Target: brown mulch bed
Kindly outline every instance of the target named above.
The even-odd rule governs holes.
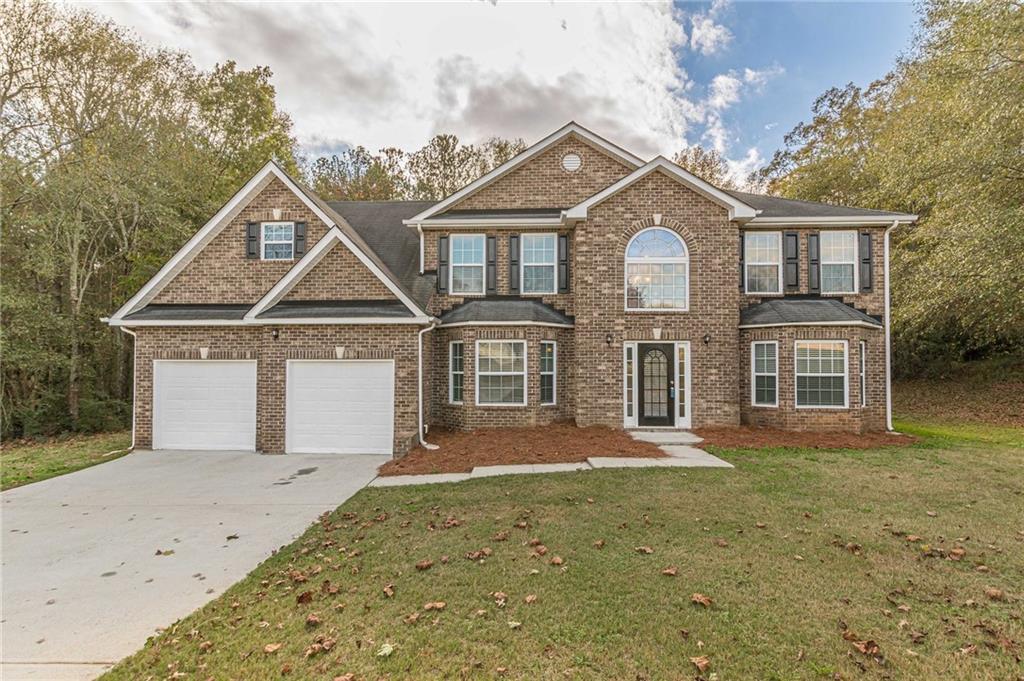
[[[756,449],[786,447],[793,447],[823,449],[867,449],[888,446],[904,446],[916,442],[918,438],[908,435],[879,432],[860,434],[833,432],[822,433],[812,432],[797,432],[765,427],[740,426],[742,427],[711,427],[694,429],[693,433],[705,439],[699,447],[712,446],[736,449]]]
[[[557,423],[544,426],[517,428],[486,428],[467,432],[432,430],[426,440],[441,447],[436,450],[427,450],[420,447],[415,448],[402,458],[388,462],[378,469],[381,476],[397,475],[470,472],[475,466],[551,463],[572,463],[585,461],[588,457],[601,456],[634,457],[661,457],[666,455],[654,444],[633,440],[625,431],[601,426],[578,427],[571,423]]]

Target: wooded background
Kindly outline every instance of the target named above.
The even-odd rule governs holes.
[[[120,428],[130,423],[131,339],[99,322],[127,299],[268,159],[274,158],[326,199],[440,199],[524,149],[523,140],[494,139],[465,145],[453,135],[438,135],[419,150],[354,148],[338,156],[302,159],[287,114],[278,108],[269,67],[241,70],[231,61],[204,72],[184,54],[147,47],[123,28],[84,11],[35,2],[0,1],[0,230],[0,346],[2,350],[0,436],[8,437]],[[895,367],[898,374],[916,374],[953,362],[1024,350],[1024,5],[1017,1],[967,3],[935,0],[920,5],[920,24],[912,45],[890,74],[865,88],[848,85],[828,90],[813,104],[810,121],[794,127],[769,165],[747,179],[748,188],[794,198],[917,213],[921,222],[894,233],[893,276]],[[723,158],[714,152],[690,146],[676,160],[714,184],[733,185]]]

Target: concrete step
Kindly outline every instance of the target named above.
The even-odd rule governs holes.
[[[700,443],[703,439],[687,431],[629,431],[629,433],[634,439],[661,445],[686,445]]]

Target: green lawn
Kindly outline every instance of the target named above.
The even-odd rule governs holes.
[[[111,460],[122,455],[131,442],[131,432],[116,432],[94,435],[81,435],[68,438],[48,440],[44,442],[7,445],[0,451],[0,481],[4,490],[68,473]],[[121,450],[121,454],[109,454]]]
[[[615,470],[485,479],[460,484],[364,490],[211,604],[171,627],[109,673],[104,679],[309,678],[544,678],[675,679],[699,676],[689,658],[707,656],[704,678],[733,679],[1014,679],[1023,674],[1024,636],[1024,456],[1018,435],[989,442],[952,429],[933,434],[926,426],[902,425],[926,437],[920,444],[900,449],[832,452],[793,450],[715,452],[738,466],[735,470],[705,469]],[[530,538],[544,542],[547,555],[535,557]],[[710,608],[690,602],[694,592],[711,598]],[[486,547],[492,554],[480,561],[463,556]],[[440,601],[444,609],[425,611],[424,604]],[[426,559],[434,564],[421,572],[415,564]]]

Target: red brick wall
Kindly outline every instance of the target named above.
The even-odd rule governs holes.
[[[334,359],[336,346],[345,346],[345,359],[395,359],[395,454],[404,454],[415,439],[418,425],[417,404],[417,327],[409,325],[338,326],[332,325],[294,325],[277,327],[141,327],[137,329],[136,400],[136,445],[142,449],[152,446],[153,359],[200,359],[200,347],[208,348],[208,359],[257,359],[257,450],[269,453],[283,452],[285,444],[285,424],[286,362],[290,359]],[[280,331],[278,340],[272,337],[273,328]]]
[[[335,242],[321,260],[301,278],[283,299],[291,301],[354,300],[383,300],[394,299],[394,295],[377,276],[364,265],[353,252],[340,242]]]
[[[483,188],[450,207],[449,210],[465,209],[562,208],[571,207],[635,170],[575,135],[570,135],[550,148]],[[579,154],[583,164],[576,172],[568,172],[561,167],[562,157],[568,153]]]
[[[307,223],[306,242],[309,249],[326,233],[327,228],[305,204],[278,179],[275,178],[228,223],[154,299],[153,303],[233,304],[254,303],[268,290],[294,265],[294,261],[266,261],[246,258],[246,223],[252,221],[275,221],[273,209],[280,209],[282,221],[298,221]]]
[[[743,423],[794,430],[828,431],[833,430],[860,432],[884,430],[886,426],[886,388],[884,331],[859,327],[778,327],[741,330],[739,353],[740,388],[739,399]],[[795,408],[795,340],[827,340],[848,340],[848,409]],[[751,404],[750,344],[756,340],[772,340],[778,342],[778,407],[756,407]],[[860,340],[866,341],[867,359],[866,373],[867,395],[867,407],[861,408],[859,381]]]

